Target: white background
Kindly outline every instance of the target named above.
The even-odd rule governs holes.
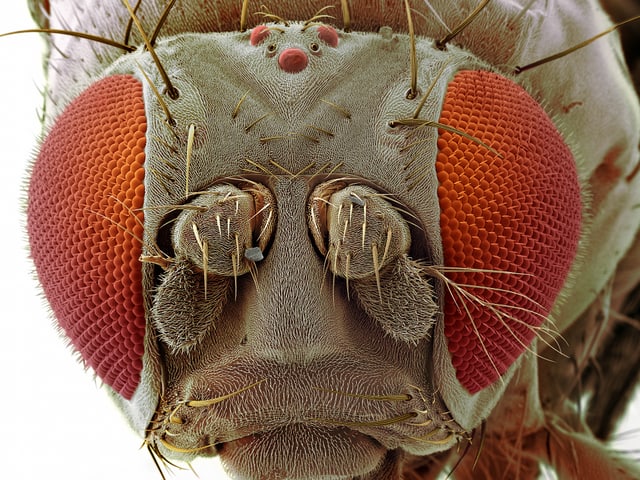
[[[22,208],[26,168],[33,155],[39,133],[38,109],[41,104],[40,88],[44,85],[41,70],[44,42],[37,33],[0,39],[0,183],[0,212],[3,220],[0,235],[1,269],[5,272],[0,289],[0,445],[0,478],[15,480],[41,480],[46,478],[72,480],[155,480],[160,478],[146,449],[140,449],[142,440],[129,429],[128,425],[92,375],[84,370],[55,328],[54,323],[37,292],[37,287],[27,255]],[[0,33],[34,27],[28,12],[26,0],[3,1],[0,18]],[[216,460],[206,459],[193,464],[201,478],[208,480],[227,479]],[[190,471],[180,472],[173,469],[175,475],[167,475],[168,479],[196,479]]]
[[[41,65],[43,42],[36,33],[0,39],[0,158],[1,166],[0,211],[2,218],[0,237],[1,266],[4,274],[0,290],[0,414],[2,429],[0,436],[1,477],[13,480],[38,480],[46,478],[63,478],[67,480],[156,479],[160,477],[145,449],[140,449],[141,439],[132,432],[90,373],[85,372],[55,328],[42,299],[38,295],[25,248],[26,243],[21,208],[26,167],[36,144],[39,131],[37,110],[41,102],[39,89],[43,84]],[[0,32],[33,27],[24,0],[2,2]],[[623,428],[626,449],[638,448],[640,417],[640,410],[636,405]],[[206,459],[193,464],[202,479],[226,479],[216,460]],[[178,472],[167,478],[184,479],[195,478],[190,471]]]

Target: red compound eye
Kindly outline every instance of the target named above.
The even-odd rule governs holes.
[[[145,316],[143,305],[140,262],[143,214],[144,188],[143,184],[146,119],[140,82],[130,76],[111,76],[94,84],[76,99],[58,119],[44,142],[33,168],[29,189],[28,228],[32,256],[45,293],[58,321],[86,363],[94,369],[104,382],[127,399],[131,398],[140,380],[144,350]]]
[[[493,73],[480,71],[464,71],[457,74],[448,87],[440,122],[468,133],[502,153],[501,158],[475,142],[454,133],[440,130],[436,168],[439,182],[438,194],[441,211],[441,228],[445,265],[459,270],[447,273],[448,279],[476,297],[477,301],[457,295],[455,288],[449,288],[445,300],[445,331],[452,360],[459,381],[472,394],[496,381],[523,352],[535,335],[534,330],[544,321],[564,283],[575,256],[581,228],[582,204],[574,158],[555,127],[538,103],[512,81]]]

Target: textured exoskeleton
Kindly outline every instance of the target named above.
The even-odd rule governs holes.
[[[112,46],[79,36],[52,34],[48,58],[46,133],[31,172],[27,213],[31,250],[38,275],[56,318],[85,362],[95,370],[131,423],[159,458],[188,460],[198,455],[218,455],[235,479],[431,479],[455,466],[454,478],[537,478],[540,463],[550,464],[561,478],[639,478],[640,468],[608,450],[604,442],[619,412],[609,413],[602,387],[629,392],[637,362],[619,368],[631,381],[596,380],[591,360],[605,364],[617,328],[639,310],[632,293],[639,281],[637,233],[640,223],[639,106],[614,33],[554,60],[548,57],[604,32],[612,24],[596,2],[496,1],[277,1],[189,1],[165,2],[143,0],[134,7],[117,0],[31,2],[42,28],[80,32],[114,40]],[[582,411],[580,380],[596,394]]]

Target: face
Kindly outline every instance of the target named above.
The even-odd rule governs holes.
[[[219,455],[228,471],[239,478],[400,478],[403,472],[443,469],[452,448],[469,442],[487,418],[505,419],[492,433],[502,442],[519,429],[518,410],[534,436],[548,428],[536,384],[537,356],[593,302],[607,278],[597,275],[603,264],[614,265],[631,244],[635,230],[586,235],[587,204],[593,226],[610,220],[612,213],[638,225],[638,209],[612,209],[609,205],[633,205],[640,190],[632,186],[637,129],[619,120],[618,136],[603,143],[584,122],[600,108],[601,97],[583,94],[613,84],[620,86],[616,101],[637,121],[639,111],[609,43],[596,50],[612,69],[607,79],[583,79],[584,56],[567,55],[574,77],[558,79],[552,63],[527,70],[537,49],[521,41],[524,34],[557,33],[560,26],[539,22],[540,9],[496,4],[469,16],[470,24],[455,42],[424,20],[429,9],[407,16],[402,5],[368,13],[361,2],[342,3],[342,23],[314,2],[261,13],[249,1],[250,20],[235,6],[202,7],[173,5],[157,39],[139,47],[88,46],[70,35],[51,54],[48,131],[31,170],[27,226],[36,270],[54,314],[85,362],[98,373],[153,454],[164,460]],[[102,37],[135,17],[153,25],[156,5],[143,2],[137,15],[117,2],[103,2],[94,20]],[[560,45],[598,31],[605,19],[596,13],[586,27],[573,25]],[[52,4],[51,27],[75,17],[76,4]],[[617,254],[587,265],[580,261],[605,245]],[[502,18],[500,39],[481,14]],[[580,149],[568,135],[576,125],[583,128]],[[81,69],[67,61],[66,49],[85,61]],[[618,193],[585,200],[589,189]],[[617,175],[605,174],[601,164],[617,169]],[[383,17],[390,27],[374,28]],[[493,38],[501,48],[486,47]]]

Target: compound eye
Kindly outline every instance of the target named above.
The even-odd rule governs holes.
[[[217,185],[197,197],[177,218],[173,231],[173,241],[176,257],[186,258],[204,272],[213,275],[235,277],[249,272],[253,263],[262,260],[264,251],[271,237],[275,223],[275,200],[271,193],[265,186],[255,183],[249,183],[239,186],[228,184]]]
[[[147,124],[141,83],[132,76],[116,75],[98,81],[75,99],[58,118],[44,142],[34,164],[30,181],[27,225],[32,257],[45,294],[58,322],[84,360],[106,384],[128,400],[132,397],[140,381],[144,348],[145,323],[140,256],[143,248],[139,240],[143,237],[144,167]]]
[[[409,251],[411,241],[409,227],[396,207],[382,194],[368,187],[359,185],[348,185],[338,182],[328,182],[318,186],[313,192],[309,207],[309,223],[313,238],[318,249],[326,258],[330,268],[335,275],[349,279],[361,279],[378,275],[387,266]]]
[[[459,382],[471,393],[476,393],[498,380],[526,349],[548,316],[564,284],[576,254],[581,233],[582,203],[575,159],[558,131],[539,103],[517,84],[495,73],[482,71],[460,71],[449,84],[439,122],[469,134],[497,150],[499,156],[469,139],[443,130],[439,134],[436,166],[442,242],[448,287],[444,294],[445,333],[452,362]]]

